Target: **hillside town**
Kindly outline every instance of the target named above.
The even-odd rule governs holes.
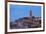
[[[14,25],[13,22],[10,22],[10,29],[21,29],[32,28],[40,28],[41,26],[41,17],[32,16],[32,11],[30,9],[29,14],[31,16],[20,18],[14,21]]]

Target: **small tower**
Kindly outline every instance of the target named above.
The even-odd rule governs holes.
[[[30,16],[32,16],[32,10],[30,10]]]

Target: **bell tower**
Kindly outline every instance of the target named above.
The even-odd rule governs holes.
[[[32,10],[30,10],[30,16],[32,16]]]

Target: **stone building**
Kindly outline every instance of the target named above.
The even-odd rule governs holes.
[[[15,20],[15,24],[14,24],[16,29],[20,29],[27,28],[37,28],[41,27],[41,17],[38,17],[32,16],[32,11],[30,9],[30,16],[28,17],[19,18],[18,20]]]

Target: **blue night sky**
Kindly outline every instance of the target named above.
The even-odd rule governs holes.
[[[41,16],[41,12],[40,14],[41,10],[41,6],[37,6],[25,5],[14,5],[10,4],[10,21],[13,21],[19,18],[21,18],[25,17],[30,16],[29,13],[30,10],[32,10],[32,16]]]

